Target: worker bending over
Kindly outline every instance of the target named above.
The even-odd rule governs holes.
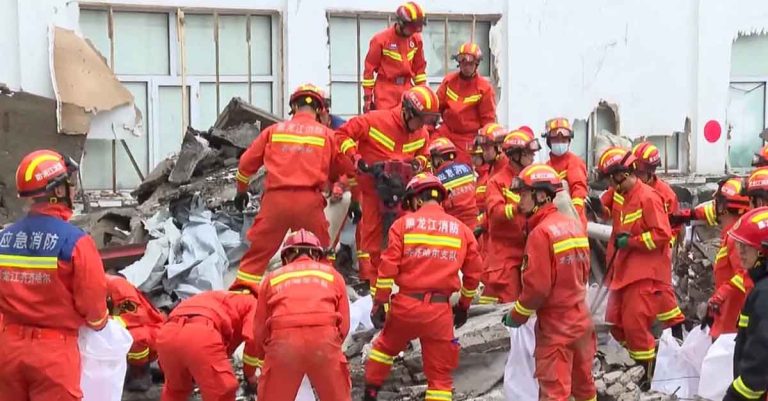
[[[449,139],[442,137],[434,139],[429,147],[430,156],[433,170],[437,177],[449,192],[448,198],[442,203],[446,212],[462,221],[467,227],[474,229],[477,222],[478,210],[476,202],[475,172],[470,165],[457,161],[457,148]]]

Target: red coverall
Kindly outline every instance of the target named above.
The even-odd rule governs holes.
[[[352,118],[336,132],[341,152],[353,159],[357,153],[370,167],[377,162],[393,160],[402,160],[406,161],[417,158],[426,166],[428,134],[425,128],[410,133],[403,122],[401,106],[388,110],[377,110]],[[369,174],[359,173],[357,179],[361,195],[362,218],[358,229],[361,237],[358,258],[360,269],[360,279],[369,281],[373,286],[383,243],[381,199],[377,195],[374,178]]]
[[[453,161],[442,164],[436,172],[437,177],[449,191],[449,197],[443,203],[444,208],[447,213],[455,217],[464,223],[468,228],[473,229],[477,225],[478,211],[476,200],[476,192],[474,171],[469,165]]]
[[[165,382],[161,396],[161,401],[186,401],[192,393],[194,383],[199,386],[203,401],[230,401],[235,399],[236,391],[239,385],[230,362],[229,357],[242,342],[246,341],[243,370],[245,377],[252,377],[257,366],[253,341],[253,319],[257,300],[247,292],[209,291],[194,296],[183,301],[172,311],[167,322],[159,330],[156,343],[160,366],[165,376]]]
[[[472,164],[468,151],[479,129],[496,120],[496,107],[494,90],[488,80],[478,74],[468,79],[462,77],[460,73],[457,71],[447,74],[436,92],[439,100],[442,117],[442,123],[435,133],[435,137],[445,137],[452,141],[457,147],[457,161],[461,163]]]
[[[710,334],[713,338],[717,338],[720,334],[737,333],[737,325],[740,313],[750,289],[753,287],[753,282],[742,266],[738,255],[737,242],[727,234],[733,224],[726,227],[722,227],[721,246],[716,255],[713,270],[714,285],[716,296],[723,300],[719,313],[715,314]]]
[[[588,195],[587,178],[587,172],[586,165],[582,159],[574,153],[569,151],[560,156],[550,153],[547,164],[554,168],[558,173],[561,179],[567,182],[570,196],[574,207],[578,213],[583,225],[586,229],[587,223],[587,219],[585,209],[585,201]]]
[[[93,239],[81,230],[68,222],[73,212],[63,204],[34,204],[28,215],[0,232],[0,313],[3,317],[0,337],[0,401],[30,400],[35,401],[74,401],[82,399],[80,353],[78,347],[78,330],[83,326],[96,330],[102,329],[107,323],[106,286],[103,264]]]
[[[520,196],[509,190],[511,182],[520,172],[507,165],[489,179],[486,202],[487,216],[489,223],[489,238],[486,265],[482,280],[485,286],[479,302],[484,304],[491,303],[504,303],[516,300],[520,290],[520,269],[523,259],[526,236],[525,230],[526,218],[516,212]]]
[[[125,327],[130,333],[133,339],[133,343],[126,358],[130,366],[144,366],[157,358],[155,343],[157,332],[165,320],[165,316],[152,305],[140,291],[121,276],[107,275],[107,292],[112,301],[113,309],[113,318]]]
[[[424,54],[422,37],[419,32],[409,37],[398,35],[393,25],[375,34],[369,44],[369,49],[366,56],[362,82],[363,91],[366,96],[373,95],[373,103],[378,111],[394,108],[401,104],[402,93],[414,85],[425,85],[427,80],[426,69],[426,60]]]
[[[614,225],[607,252],[607,259],[611,260],[614,252],[618,252],[608,275],[610,292],[606,314],[606,321],[613,323],[611,333],[618,342],[626,342],[630,356],[635,360],[644,361],[655,359],[655,339],[650,329],[655,319],[665,321],[677,316],[680,312],[679,308],[664,310],[663,294],[671,284],[671,230],[661,197],[649,186],[638,180],[623,196],[614,192],[612,213]],[[613,244],[618,233],[630,233],[629,245],[625,249],[615,250]]]
[[[270,126],[262,132],[240,158],[237,176],[238,191],[242,192],[247,189],[250,175],[255,174],[263,164],[268,172],[260,210],[246,237],[252,244],[242,258],[233,289],[245,285],[255,294],[270,259],[279,248],[287,231],[304,228],[316,234],[324,247],[329,245],[328,223],[324,214],[326,202],[320,190],[329,180],[336,181],[333,175],[342,171],[346,162],[341,159],[333,130],[317,122],[311,113],[297,112],[291,120]]]
[[[592,374],[592,365],[596,351],[596,338],[590,314],[585,301],[585,289],[590,269],[590,259],[589,244],[585,229],[572,219],[558,212],[554,205],[550,204],[543,207],[528,220],[530,232],[525,250],[526,260],[522,273],[522,289],[511,313],[512,319],[522,324],[535,312],[538,319],[536,323],[535,373],[540,385],[540,400],[555,401],[567,401],[572,394],[576,401],[596,400],[596,391]]]
[[[400,353],[412,339],[419,338],[422,347],[424,371],[428,384],[425,400],[443,401],[451,399],[453,385],[452,372],[458,365],[460,345],[454,336],[452,311],[448,298],[453,292],[460,291],[459,307],[468,308],[476,292],[482,267],[482,263],[472,231],[455,218],[445,213],[440,205],[429,202],[416,211],[400,218],[393,225],[389,234],[389,245],[383,254],[376,284],[376,303],[385,303],[389,301],[392,287],[396,283],[401,291],[392,297],[391,304],[382,332],[374,342],[365,368],[365,382],[380,387],[386,379],[392,367],[394,357]],[[459,271],[463,273],[463,284],[458,275]]]
[[[476,203],[478,208],[478,215],[475,227],[482,227],[486,233],[489,230],[486,210],[487,184],[490,178],[497,172],[504,168],[508,163],[506,156],[500,155],[492,165],[484,165],[476,169],[478,175],[475,194]],[[486,255],[488,238],[488,234],[483,234],[478,240],[479,248],[484,260],[486,259]]]
[[[309,378],[321,401],[349,401],[351,396],[351,384],[346,358],[342,352],[341,346],[350,328],[348,299],[344,279],[333,267],[314,261],[304,255],[293,262],[269,274],[263,282],[259,291],[255,322],[255,334],[256,356],[263,369],[259,382],[258,395],[266,400],[294,400],[304,375]]]

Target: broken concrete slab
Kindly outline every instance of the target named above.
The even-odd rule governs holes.
[[[214,124],[213,128],[224,129],[240,126],[245,123],[249,123],[253,124],[258,123],[261,130],[262,130],[278,122],[283,121],[280,117],[250,104],[239,97],[234,97],[222,111]]]
[[[255,123],[245,123],[225,129],[214,128],[202,134],[204,138],[208,140],[211,146],[218,148],[225,146],[231,146],[243,150],[247,149],[260,132],[260,121]]]
[[[208,143],[204,138],[195,135],[193,131],[187,130],[182,143],[178,158],[168,178],[169,183],[179,185],[188,183],[193,175],[198,163],[206,157],[209,150]]]
[[[462,351],[460,357],[460,363],[458,368],[454,372],[454,386],[456,392],[468,396],[476,396],[484,394],[488,392],[496,386],[504,378],[504,370],[508,355],[508,350],[502,350],[486,353],[471,353]],[[483,374],[476,374],[482,370]]]
[[[138,203],[142,203],[162,184],[168,181],[168,178],[176,163],[175,158],[167,158],[160,162],[155,167],[139,186],[130,194],[137,199]]]

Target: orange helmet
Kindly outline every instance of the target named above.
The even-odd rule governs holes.
[[[760,152],[755,153],[752,162],[752,167],[759,167],[768,166],[768,145],[764,145],[759,151]]]
[[[69,176],[78,170],[78,164],[71,159],[51,150],[37,150],[28,154],[23,158],[18,167],[16,173],[16,186],[19,197],[33,197],[42,195],[49,192],[59,185],[68,182]]]
[[[421,32],[423,25],[426,25],[426,15],[422,7],[413,1],[409,1],[398,7],[396,11],[396,20],[402,25],[407,25],[415,32]]]
[[[537,151],[541,149],[537,139],[529,132],[521,130],[514,130],[506,134],[502,143],[502,150],[506,153],[516,150],[524,150]]]
[[[289,105],[313,105],[320,110],[325,110],[330,108],[330,100],[322,89],[312,84],[305,84],[298,87],[290,96]]]
[[[497,138],[501,138],[502,142],[507,133],[506,129],[497,123],[493,122],[485,125],[478,131],[474,139],[471,153],[474,155],[479,155],[483,153],[483,146],[492,145],[497,145]]]
[[[439,179],[431,173],[421,173],[414,176],[407,184],[405,194],[403,198],[403,203],[406,204],[414,197],[426,191],[431,190],[431,196],[432,198],[441,200],[446,198],[448,194],[447,190]]]
[[[754,170],[747,179],[744,189],[744,194],[750,197],[768,198],[768,167],[761,167]]]
[[[764,252],[768,249],[768,220],[768,207],[760,207],[752,210],[744,214],[731,229],[728,233],[733,239],[748,246],[758,249]]]
[[[732,210],[740,214],[742,214],[750,208],[749,198],[744,194],[743,187],[744,182],[743,178],[737,177],[732,177],[720,181],[718,184],[719,185],[714,197],[715,201],[715,204],[718,214],[722,214],[727,210]]]
[[[535,163],[524,168],[520,173],[513,181],[510,190],[517,192],[525,189],[542,190],[547,191],[553,194],[562,189],[562,182],[557,172],[550,165],[539,163]]]
[[[652,170],[659,167],[661,164],[660,152],[656,146],[650,142],[645,141],[637,144],[632,148],[632,153],[636,160],[639,169],[646,170]]]
[[[429,87],[423,86],[414,86],[403,93],[402,100],[402,105],[403,109],[406,113],[406,119],[416,116],[424,118],[426,124],[435,124],[439,121],[440,115],[439,101],[435,93]]]
[[[604,176],[606,176],[620,172],[630,172],[634,170],[636,160],[632,152],[626,149],[618,147],[610,147],[603,152],[599,159],[597,168],[599,173]]]
[[[462,44],[459,48],[457,54],[453,58],[458,62],[474,62],[479,63],[483,57],[481,48],[475,43],[467,42]]]
[[[563,137],[571,139],[573,138],[573,131],[569,120],[563,117],[548,119],[545,124],[545,131],[541,136],[547,139],[554,137]]]
[[[430,144],[428,148],[429,152],[432,157],[453,155],[455,157],[457,149],[453,142],[444,137],[440,137],[433,140]]]
[[[290,233],[285,240],[283,246],[280,256],[284,263],[286,263],[286,259],[293,253],[304,250],[309,252],[310,256],[317,260],[323,252],[323,249],[319,239],[311,232],[301,228],[300,230]]]

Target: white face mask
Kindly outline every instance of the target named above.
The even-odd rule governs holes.
[[[570,143],[552,143],[550,149],[551,149],[551,153],[557,156],[560,156],[568,152]]]

